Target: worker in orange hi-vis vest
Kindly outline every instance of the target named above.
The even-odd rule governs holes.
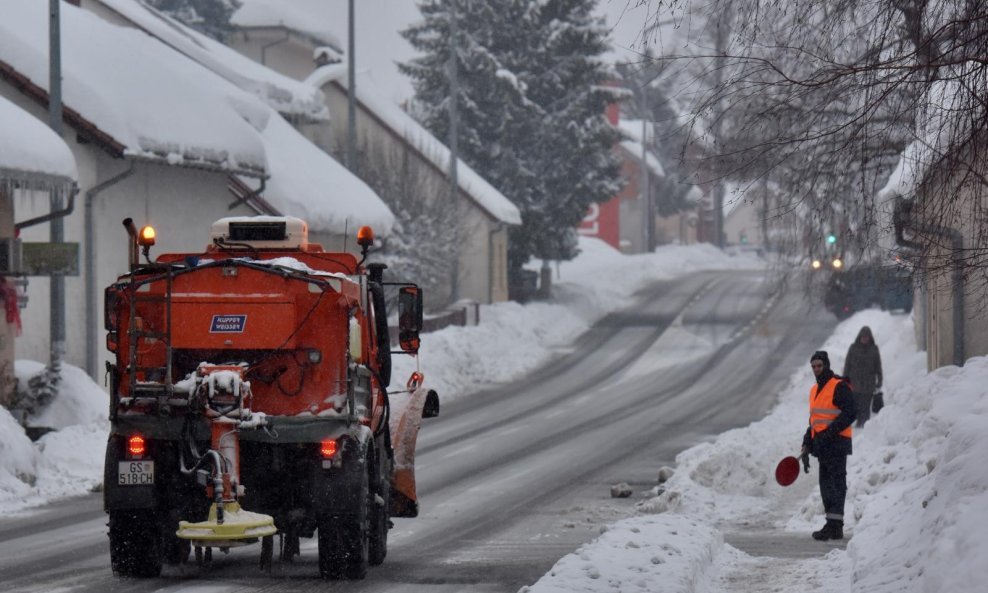
[[[831,370],[828,352],[816,351],[809,360],[817,382],[810,388],[809,407],[809,425],[803,439],[802,455],[806,464],[810,453],[817,458],[819,463],[819,484],[827,522],[823,528],[811,534],[815,540],[843,540],[843,521],[845,500],[847,489],[846,478],[847,456],[852,453],[852,427],[856,414],[853,393],[846,381]]]

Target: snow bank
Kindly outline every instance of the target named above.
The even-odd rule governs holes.
[[[8,513],[39,505],[54,499],[83,494],[102,482],[104,453],[109,427],[107,419],[108,395],[79,368],[63,363],[62,381],[58,395],[47,409],[29,422],[32,426],[45,426],[57,429],[33,443],[26,436],[23,429],[4,407],[0,407],[0,513]],[[45,368],[43,364],[33,361],[20,360],[15,362],[15,374],[20,385]]]
[[[30,425],[61,429],[75,425],[85,425],[102,422],[107,419],[109,404],[108,395],[100,386],[93,382],[83,370],[77,367],[63,363],[62,368],[62,381],[58,395],[51,404],[37,416],[30,418]],[[45,365],[40,362],[28,360],[17,360],[15,364],[15,375],[22,390],[31,378],[44,371]]]
[[[988,421],[988,402],[984,387],[988,374],[988,357],[970,359],[963,368],[945,367],[927,375],[925,354],[916,351],[912,318],[865,310],[839,325],[821,349],[828,350],[835,370],[842,371],[846,351],[862,325],[870,325],[881,350],[885,374],[885,408],[862,429],[855,428],[854,454],[849,459],[845,535],[851,538],[845,551],[833,550],[823,558],[754,563],[752,558],[731,548],[715,553],[711,574],[736,575],[745,567],[762,582],[810,583],[822,575],[847,575],[852,592],[885,593],[912,591],[953,593],[981,591],[988,574],[988,542],[981,531],[988,522],[988,440],[984,436]],[[783,456],[797,454],[805,427],[811,374],[808,367],[797,369],[769,416],[744,428],[730,431],[678,455],[676,472],[653,498],[639,504],[644,516],[621,523],[624,527],[651,523],[654,513],[680,517],[727,531],[778,530],[806,536],[824,522],[815,466],[786,489],[774,483],[774,466]],[[602,539],[582,552],[590,563],[601,563],[624,551],[624,543]],[[715,591],[749,591],[754,583],[731,581],[729,575],[721,583],[682,590]],[[578,579],[581,568],[560,563],[555,570],[560,579]],[[848,582],[831,579],[822,589],[845,592]],[[627,579],[641,570],[629,562],[623,562]],[[786,573],[785,580],[770,573],[769,564]],[[610,591],[606,582],[592,588],[578,590]],[[654,543],[678,541],[658,534]],[[676,579],[683,569],[672,567],[670,575]]]
[[[599,538],[558,561],[551,571],[530,587],[523,587],[518,593],[572,593],[606,591],[661,591],[665,593],[688,593],[703,587],[710,579],[708,572],[723,544],[721,534],[711,527],[681,515],[658,515],[644,518],[627,519],[609,526]]]

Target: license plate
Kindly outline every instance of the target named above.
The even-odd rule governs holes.
[[[142,485],[154,485],[154,461],[125,461],[118,464],[118,484],[123,486]]]

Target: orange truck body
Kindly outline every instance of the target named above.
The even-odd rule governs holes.
[[[391,516],[416,516],[414,468],[405,463],[396,471],[394,442],[413,447],[422,416],[420,386],[407,396],[420,403],[401,408],[417,418],[390,419],[390,347],[385,296],[384,265],[365,265],[350,253],[330,253],[308,241],[305,223],[295,218],[228,218],[213,224],[214,242],[205,251],[166,254],[143,266],[137,262],[106,291],[107,346],[117,357],[108,370],[111,380],[111,433],[107,449],[104,500],[110,519],[111,557],[116,572],[130,576],[156,575],[163,563],[185,561],[189,547],[171,536],[178,521],[203,520],[209,504],[202,478],[188,468],[198,446],[208,448],[210,429],[194,394],[200,365],[227,365],[241,370],[250,395],[249,408],[259,428],[238,431],[244,509],[271,515],[284,539],[281,558],[289,560],[299,551],[298,537],[319,537],[320,572],[327,577],[362,578],[365,566],[383,562]],[[419,299],[401,317],[421,320],[421,291],[412,284],[399,287]],[[126,444],[139,435],[143,453],[134,456]],[[398,451],[399,459],[413,459],[413,451]],[[143,553],[123,546],[137,540]],[[406,331],[418,342],[418,325]]]

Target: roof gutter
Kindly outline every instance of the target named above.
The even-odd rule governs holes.
[[[951,277],[952,291],[953,361],[958,368],[964,366],[965,358],[964,296],[963,251],[963,234],[955,228],[919,223],[914,220],[914,201],[903,199],[899,196],[894,206],[893,219],[896,243],[901,246],[920,251],[924,244],[906,238],[903,233],[908,230],[948,239],[951,245]]]
[[[95,263],[96,255],[93,205],[98,196],[106,190],[131,176],[135,171],[136,165],[135,161],[130,161],[127,169],[89,189],[85,194],[84,205],[84,224],[85,262],[84,270],[86,291],[85,298],[86,324],[86,372],[92,379],[97,380],[97,350],[96,345],[97,321],[99,317],[97,309],[97,293]]]

